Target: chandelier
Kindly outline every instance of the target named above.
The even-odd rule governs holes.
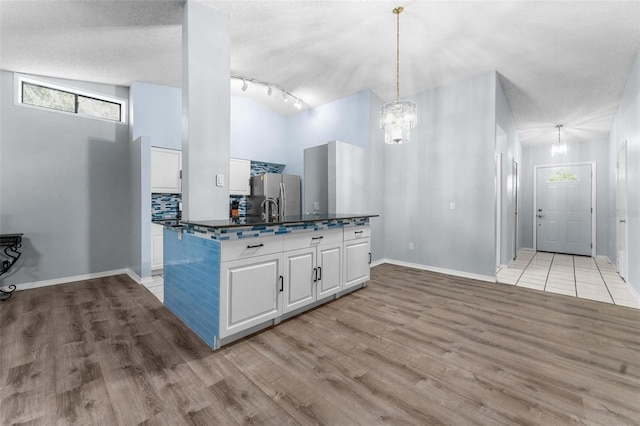
[[[562,144],[560,137],[560,131],[563,126],[562,124],[555,125],[558,129],[558,144],[556,145],[552,145],[551,153],[552,157],[559,156],[567,154],[568,149],[567,146],[566,142]]]
[[[399,64],[399,42],[400,32],[399,15],[405,9],[402,7],[393,8],[393,12],[397,17],[397,34],[396,57],[396,100],[391,102],[386,103],[381,107],[380,114],[380,128],[384,131],[386,144],[400,144],[410,142],[410,130],[415,127],[417,120],[417,107],[415,102],[400,99]]]

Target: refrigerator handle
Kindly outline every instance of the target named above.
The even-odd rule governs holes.
[[[284,183],[280,183],[280,188],[281,194],[280,199],[281,197],[281,215],[282,217],[286,216],[286,187]]]

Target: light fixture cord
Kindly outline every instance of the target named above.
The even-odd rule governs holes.
[[[399,70],[399,59],[400,55],[399,50],[399,41],[400,37],[399,22],[400,11],[399,10],[397,14],[396,12],[397,18],[397,67],[396,68],[397,85],[396,84],[397,94],[396,101],[399,101],[400,88],[399,77],[400,77]]]
[[[558,125],[556,126],[558,129],[558,142],[559,146],[561,144],[560,133],[560,132],[562,125]]]

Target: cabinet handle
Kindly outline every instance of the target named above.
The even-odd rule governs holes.
[[[320,281],[322,278],[322,268],[319,266],[317,267],[318,271],[318,276],[317,280]]]
[[[362,234],[363,232],[361,229],[360,231],[356,231],[353,233],[358,234]]]
[[[312,237],[312,240],[321,239],[323,239],[323,236],[319,236],[315,237]]]
[[[280,283],[280,287],[279,291],[282,292],[283,292],[284,286],[284,279],[282,275],[280,277],[279,275]]]
[[[369,264],[373,263],[372,262],[372,256],[370,252],[369,254]]]
[[[262,243],[255,245],[247,245],[247,249],[263,247],[265,245]]]
[[[313,268],[314,277],[313,282],[317,282],[318,280],[318,272],[317,268]]]

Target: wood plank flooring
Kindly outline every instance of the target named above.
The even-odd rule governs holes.
[[[213,353],[148,291],[124,275],[17,292],[11,300],[0,304],[0,425],[42,425],[222,425],[245,424],[268,425],[440,425],[514,425],[640,425],[640,310],[553,294],[431,273],[392,265],[373,267],[369,286]]]

